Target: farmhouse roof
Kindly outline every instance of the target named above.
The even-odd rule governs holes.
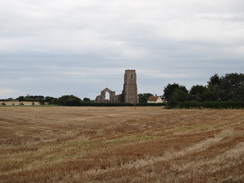
[[[158,101],[156,100],[160,97],[158,96],[150,96],[148,99],[148,101]]]

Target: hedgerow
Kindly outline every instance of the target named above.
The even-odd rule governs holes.
[[[234,109],[244,108],[244,102],[238,101],[206,101],[202,102],[192,101],[187,101],[179,104],[179,108],[208,108],[223,109],[227,109],[236,108]]]

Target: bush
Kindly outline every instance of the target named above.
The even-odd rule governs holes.
[[[200,102],[196,101],[185,101],[187,102],[180,103],[179,106],[181,108],[200,108]]]
[[[75,96],[71,95],[65,95],[63,96],[57,99],[59,100],[57,101],[58,105],[67,106],[80,106],[82,102],[81,99]]]

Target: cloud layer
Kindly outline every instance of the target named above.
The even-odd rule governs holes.
[[[149,92],[161,95],[163,91],[163,87],[169,83],[176,82],[185,85],[189,88],[196,84],[204,84],[214,73],[223,74],[233,72],[243,72],[244,64],[244,2],[240,0],[208,0],[204,1],[182,0],[170,0],[158,1],[140,0],[131,1],[107,0],[103,1],[93,0],[86,1],[70,0],[51,0],[36,1],[26,0],[20,1],[14,0],[0,1],[0,62],[1,78],[0,83],[1,89],[0,98],[15,97],[19,95],[34,94],[57,96],[65,94],[73,94],[82,97],[95,98],[103,88],[108,87],[117,92],[121,92],[123,83],[123,74],[125,69],[137,69],[139,92]]]

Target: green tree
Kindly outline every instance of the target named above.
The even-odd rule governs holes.
[[[174,93],[173,91],[172,101],[174,105],[178,105],[179,103],[187,101],[189,98],[188,91],[185,86],[180,86],[176,89],[175,89]]]
[[[210,87],[209,85],[203,93],[202,96],[202,101],[215,101],[219,100],[219,93],[217,87],[217,86],[210,85]]]
[[[163,97],[166,99],[168,107],[171,107],[176,106],[181,102],[187,101],[189,98],[188,90],[187,90],[185,86],[182,86],[178,84],[174,83],[172,84],[168,84],[164,89],[164,93]]]
[[[59,98],[58,99],[57,103],[60,105],[67,106],[80,106],[82,101],[81,100],[81,99],[73,95],[65,95]]]
[[[83,97],[83,102],[90,102],[91,101],[90,98],[85,97],[84,99]]]
[[[48,96],[46,96],[44,100],[46,102],[44,103],[53,104],[57,104],[57,98],[52,97]]]
[[[207,87],[200,85],[195,85],[194,87],[193,85],[189,93],[190,95],[190,99],[193,100],[201,102],[204,101],[204,95],[203,95],[204,93],[207,89]]]
[[[147,103],[148,98],[151,96],[153,96],[153,94],[149,93],[143,93],[138,95],[139,99],[139,103]]]
[[[208,86],[217,86],[215,85],[219,86],[221,82],[221,77],[218,76],[218,74],[214,74],[209,80],[208,82]]]
[[[176,88],[177,89],[181,86],[178,84],[174,83],[172,84],[168,84],[164,89],[164,93],[163,97],[166,99],[167,103],[172,103],[173,101],[173,95],[175,90],[176,92]]]
[[[216,74],[212,76],[208,82],[208,90],[206,93],[207,99],[205,100],[209,100],[211,98],[216,100],[220,100],[224,101],[233,100],[244,101],[244,94],[243,96],[244,90],[244,74],[233,73],[229,73],[224,76],[220,77]]]
[[[25,97],[24,96],[20,96],[17,98],[15,98],[19,101],[24,101],[25,99]]]
[[[221,81],[219,87],[219,93],[221,100],[235,100],[244,101],[244,74],[232,73],[228,74],[225,75],[225,76],[221,78]]]

